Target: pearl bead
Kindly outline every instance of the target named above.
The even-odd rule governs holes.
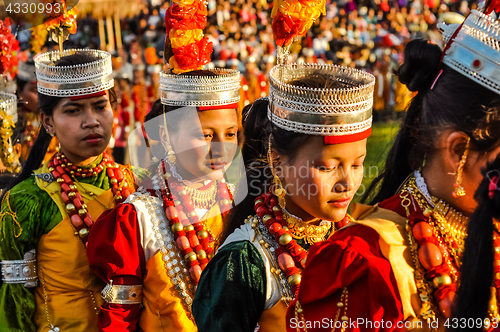
[[[67,194],[69,198],[73,198],[76,197],[76,193],[74,192],[70,192]]]
[[[191,211],[188,213],[188,217],[192,217],[191,218],[196,216],[197,215],[195,211]]]
[[[189,232],[194,230],[194,226],[191,224],[184,226],[184,231]]]
[[[181,205],[181,201],[179,200],[175,200],[174,203],[175,206],[177,206]]]
[[[75,205],[71,203],[68,203],[65,208],[67,209],[65,210],[69,213],[74,212],[76,209]]]
[[[195,254],[197,254],[197,258],[200,259],[205,259],[207,256],[205,250],[200,250]]]
[[[116,184],[118,182],[116,178],[112,178],[110,181],[111,184]]]
[[[349,320],[348,317],[344,315],[344,316],[341,317],[341,321],[345,322]]]
[[[286,234],[281,235],[279,239],[279,244],[283,246],[285,246],[292,241],[292,236],[288,233],[284,233]]]
[[[256,205],[260,203],[264,203],[265,202],[261,199],[259,199],[255,201],[254,205]]]
[[[187,253],[184,257],[186,259],[184,260],[191,262],[197,259],[197,257],[196,253],[192,252]]]
[[[441,287],[442,286],[444,286],[452,284],[452,280],[450,276],[447,274],[442,274],[444,275],[439,275],[434,278],[432,282],[435,289],[437,289]]]
[[[180,222],[176,222],[178,223],[173,224],[171,228],[174,233],[177,233],[183,230],[183,227],[181,223]]]
[[[85,238],[89,233],[89,230],[86,228],[82,228],[81,230],[80,228],[79,235],[81,238]]]
[[[206,230],[200,230],[199,232],[198,230],[198,234],[197,232],[199,238],[202,239],[203,239],[207,238],[209,234],[208,233]]]
[[[183,196],[187,195],[187,191],[185,189],[181,189],[183,190],[179,191],[179,195],[182,196]]]
[[[343,308],[344,306],[345,305],[341,302],[338,302],[337,305],[338,308]]]
[[[279,212],[281,210],[279,206],[273,206],[272,210],[275,212]]]
[[[289,277],[288,278],[288,282],[292,288],[293,287],[299,285],[301,282],[301,275],[298,273],[294,274],[293,274]]]
[[[79,215],[83,217],[84,216],[88,213],[87,212],[85,209],[79,209],[78,212]]]
[[[268,214],[267,214],[263,216],[262,219],[264,222],[267,222],[270,218],[271,220],[272,216]]]
[[[63,183],[64,181],[64,179],[62,178],[57,178],[56,182],[57,181],[59,183]]]

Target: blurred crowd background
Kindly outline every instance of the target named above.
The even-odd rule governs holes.
[[[442,38],[437,26],[438,22],[460,23],[470,10],[477,6],[477,2],[437,0],[326,0],[326,11],[302,39],[291,46],[290,61],[300,62],[337,64],[362,69],[374,74],[376,78],[374,106],[374,121],[389,124],[401,117],[412,95],[396,78],[394,71],[402,60],[402,52],[407,41],[416,38],[424,38],[442,46]],[[159,72],[162,68],[165,36],[165,14],[170,2],[129,0],[114,4],[126,6],[132,3],[140,8],[137,15],[119,18],[122,45],[110,49],[102,39],[109,39],[108,33],[114,31],[110,20],[99,20],[88,14],[78,16],[78,30],[65,44],[65,48],[74,47],[104,48],[114,53],[116,79],[120,108],[113,142],[114,154],[117,161],[126,162],[130,161],[126,151],[128,134],[141,124],[158,95]],[[271,23],[272,0],[208,0],[208,23],[205,33],[214,44],[211,67],[238,68],[242,74],[241,107],[268,94],[268,72],[275,62],[276,48],[273,38]],[[17,35],[22,49],[29,48],[29,30]],[[57,48],[56,44],[48,42],[43,49]]]

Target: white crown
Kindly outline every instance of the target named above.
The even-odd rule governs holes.
[[[173,74],[170,70],[160,72],[160,95],[162,104],[173,106],[193,106],[197,107],[204,106],[214,106],[225,105],[239,102],[240,98],[240,72],[236,70],[215,68],[217,69],[208,70],[216,75],[214,76],[182,75]]]
[[[457,25],[451,25],[447,26],[441,23],[440,27],[443,31],[443,37],[446,43],[452,43],[447,46],[446,52],[443,58],[443,63],[466,76],[481,85],[497,93],[500,93],[500,25],[499,21],[473,9],[454,38],[450,40],[458,27]]]
[[[17,98],[15,94],[8,93],[4,92],[0,92],[0,111],[4,111],[7,115],[8,116],[12,116],[12,119],[13,123],[16,123],[18,119],[17,110]]]
[[[35,62],[38,92],[47,95],[61,97],[69,97],[87,95],[107,90],[114,86],[111,57],[110,53],[104,51],[88,49],[72,49],[63,51],[63,57],[75,54],[86,54],[97,58],[93,62],[67,66],[55,66],[55,63],[61,58],[59,51],[50,52],[37,55],[34,59]]]
[[[270,71],[270,88],[268,117],[275,125],[283,129],[300,133],[327,136],[343,136],[362,133],[370,129],[372,122],[373,90],[374,92],[375,79],[373,75],[360,70],[333,65],[303,64],[290,64],[282,66],[274,66]],[[341,87],[329,88],[312,88],[288,84],[289,82],[308,77],[312,77],[319,74],[326,74],[335,78]]]

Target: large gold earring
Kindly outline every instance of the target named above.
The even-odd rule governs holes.
[[[167,142],[167,147],[166,156],[167,160],[170,165],[174,165],[176,161],[176,159],[175,152],[174,152],[170,141],[169,136],[167,129],[166,117],[165,110],[165,105],[163,105],[163,114],[164,126],[164,130]]]
[[[274,186],[269,190],[274,190],[274,193],[278,198],[279,205],[283,208],[285,208],[286,204],[285,200],[286,192],[285,188],[283,187],[280,179],[274,171],[272,153],[272,134],[270,134],[269,139],[269,143],[267,156],[269,165],[273,176],[273,180]]]
[[[469,150],[470,142],[470,136],[467,140],[466,146],[458,167],[456,172],[454,174],[456,178],[454,185],[454,191],[452,194],[454,198],[455,198],[467,195],[466,194],[465,190],[462,186],[463,176],[463,172],[464,166],[466,162]]]

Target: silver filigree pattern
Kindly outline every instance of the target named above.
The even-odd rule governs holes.
[[[8,116],[12,116],[12,119],[13,123],[17,123],[17,98],[15,94],[3,92],[0,92],[0,110],[3,110]]]
[[[36,72],[38,92],[47,95],[61,97],[67,97],[87,95],[107,90],[114,86],[111,58],[110,53],[104,51],[88,49],[71,49],[63,51],[63,56],[78,54],[86,54],[94,57],[98,60],[88,63],[66,66],[55,66],[55,62],[61,58],[59,51],[47,52],[34,57]]]
[[[276,254],[276,250],[278,249],[279,245],[266,227],[264,222],[256,215],[252,218],[251,222],[258,221],[259,231],[263,239],[270,246],[267,248],[263,245],[263,249],[267,251],[270,256],[273,260],[272,264],[273,264],[276,272],[272,274],[280,287],[281,299],[285,301],[287,307],[291,301],[291,300],[295,298],[295,294],[290,287],[287,281],[287,278],[285,274],[279,266],[278,262],[278,258]]]
[[[50,173],[43,173],[37,174],[33,173],[33,175],[34,175],[38,178],[45,182],[50,183],[54,182],[55,181],[55,177]]]
[[[449,25],[441,24],[440,28],[443,32],[443,36],[449,44],[443,59],[443,63],[481,85],[497,93],[500,93],[500,23],[498,20],[486,15],[478,10],[472,10],[470,15],[466,19],[454,39],[450,40],[458,27],[455,25]]]
[[[214,106],[230,104],[239,102],[240,98],[240,72],[232,69],[221,69],[218,68],[210,70],[216,76],[199,76],[177,75],[168,70],[160,73],[160,94],[162,103],[166,105],[175,106],[192,106],[196,107],[205,106]]]
[[[282,129],[307,134],[331,136],[343,136],[363,132],[371,128],[372,118],[373,96],[375,80],[373,75],[360,70],[333,65],[303,64],[289,64],[282,66],[274,66],[270,72],[270,88],[268,116],[273,123]],[[340,87],[330,88],[313,88],[291,85],[290,82],[307,77],[312,77],[319,74],[326,74],[334,77]]]

